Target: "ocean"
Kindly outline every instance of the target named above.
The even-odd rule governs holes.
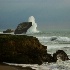
[[[41,32],[34,34],[29,34],[31,35],[37,38],[38,38],[38,39],[40,42],[42,44],[46,46],[47,46],[47,52],[52,54],[56,52],[58,50],[64,50],[67,54],[70,59],[70,31],[43,31],[45,32]],[[42,64],[41,66],[37,65],[31,65],[31,68],[38,70],[70,70],[70,60],[66,61],[64,61],[53,63],[47,63],[47,62]],[[23,66],[24,66],[24,65],[23,64]]]
[[[47,46],[47,52],[52,54],[56,52],[56,51],[62,49],[60,50],[64,50],[67,54],[70,59],[70,31],[68,30],[46,30],[45,28],[45,31],[37,30],[37,23],[35,23],[35,19],[32,15],[31,17],[29,17],[28,21],[31,22],[32,22],[32,26],[28,29],[26,34],[25,35],[32,36],[36,37],[39,41],[40,43],[46,46]],[[10,65],[20,66],[25,67],[31,67],[32,69],[39,70],[70,70],[70,60],[66,60],[68,61],[58,61],[55,63],[48,63],[46,62],[41,65],[35,64],[19,64],[9,63],[3,62]],[[25,33],[21,34],[22,35],[24,35],[24,34]],[[2,32],[0,32],[0,33],[4,33]],[[13,34],[12,32],[11,34]]]

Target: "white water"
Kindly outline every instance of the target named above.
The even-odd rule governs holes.
[[[47,52],[52,54],[56,52],[57,50],[61,50],[61,49],[65,51],[66,53],[70,55],[70,38],[68,37],[55,36],[47,36],[49,37],[45,36],[36,36],[36,39],[37,37],[41,44],[42,44],[46,46],[47,46]]]
[[[43,63],[42,65],[34,64],[19,64],[7,63],[6,64],[18,66],[27,67],[31,67],[32,69],[41,70],[70,70],[70,61],[64,61],[66,62],[62,61],[61,62],[51,63]]]
[[[46,43],[49,44],[47,43],[54,44],[70,44],[70,38],[68,37],[55,36],[48,36],[50,37],[44,36],[36,36],[36,39],[37,37],[39,41],[43,44],[43,42],[45,46],[46,44],[44,43]]]
[[[28,20],[28,22],[32,22],[32,26],[27,30],[26,34],[38,33],[39,31],[37,29],[37,23],[35,23],[35,18],[32,16],[30,16]]]

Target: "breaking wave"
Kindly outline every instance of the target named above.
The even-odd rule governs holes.
[[[49,43],[55,43],[66,44],[70,44],[70,38],[66,37],[56,36],[47,37],[43,36],[45,37],[36,37],[38,38],[40,42]]]
[[[35,23],[35,18],[32,16],[30,16],[28,20],[28,22],[32,22],[32,26],[28,29],[26,34],[38,33],[39,31],[37,29],[37,23]]]

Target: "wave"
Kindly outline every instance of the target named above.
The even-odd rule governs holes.
[[[28,22],[32,22],[32,26],[27,30],[26,34],[38,33],[39,31],[37,29],[37,23],[35,23],[35,18],[32,16],[30,16],[28,20]]]
[[[44,42],[49,43],[55,43],[66,44],[70,44],[70,38],[68,37],[55,36],[48,37],[42,36],[44,37],[37,37],[41,43],[42,42],[46,43]]]

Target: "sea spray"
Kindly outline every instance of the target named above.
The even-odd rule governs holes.
[[[37,30],[37,23],[35,23],[35,18],[32,16],[30,16],[28,20],[28,22],[32,22],[32,26],[28,29],[26,34],[36,33],[40,32]]]

